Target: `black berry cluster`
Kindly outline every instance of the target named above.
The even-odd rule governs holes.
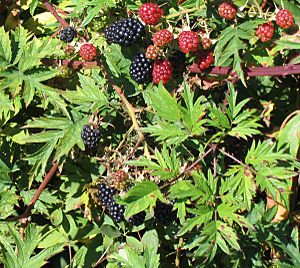
[[[97,145],[100,139],[100,132],[99,128],[94,128],[93,126],[89,125],[85,125],[82,130],[81,133],[81,137],[86,147],[86,148],[91,149],[95,148]]]
[[[170,204],[166,204],[159,201],[156,203],[156,207],[154,209],[154,216],[157,222],[158,223],[166,226],[171,224],[176,218],[176,214],[173,210],[173,206]]]
[[[144,26],[139,20],[131,18],[127,18],[129,19],[123,19],[119,21],[116,22],[109,27],[104,30],[104,31],[106,38],[109,42],[118,44],[125,47],[132,45],[136,43],[141,40],[142,36],[146,35],[145,34],[145,28]]]
[[[129,218],[128,222],[132,223],[133,225],[138,226],[144,223],[145,218],[146,214],[145,211],[143,211],[135,215],[133,215],[133,216]]]
[[[125,206],[117,204],[115,201],[114,196],[117,192],[116,190],[103,183],[102,182],[99,186],[99,199],[103,206],[105,206],[113,220],[118,223],[124,219]]]
[[[60,40],[64,41],[64,42],[68,43],[72,42],[76,34],[76,32],[74,28],[72,27],[68,27],[63,29],[59,32],[60,36]]]
[[[133,80],[141,84],[146,83],[150,81],[152,77],[153,63],[153,61],[152,60],[147,58],[145,54],[141,53],[142,54],[138,54],[133,60],[130,66],[130,75]]]

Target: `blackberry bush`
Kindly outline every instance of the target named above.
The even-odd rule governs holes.
[[[116,22],[109,27],[104,30],[105,36],[107,40],[109,42],[118,44],[122,46],[127,47],[131,45],[133,45],[139,42],[145,34],[145,28],[141,22],[136,19],[130,18],[126,19],[123,19]]]
[[[299,0],[253,1],[156,0],[60,1],[22,1],[22,8],[16,8],[16,0],[0,1],[0,231],[0,267],[33,267],[131,267],[300,267],[299,240],[300,189],[299,185],[300,111]]]

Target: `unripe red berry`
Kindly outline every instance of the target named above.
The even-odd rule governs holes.
[[[152,73],[153,81],[156,84],[158,84],[161,80],[164,85],[171,79],[172,73],[172,66],[170,61],[168,60],[155,60]]]
[[[224,2],[219,5],[218,10],[220,16],[228,20],[231,20],[235,18],[237,13],[237,9],[236,7],[233,3],[229,2]]]
[[[158,57],[159,53],[159,48],[157,46],[151,45],[147,48],[146,53],[146,58],[151,59],[156,59]]]
[[[202,41],[202,45],[204,49],[207,49],[211,47],[212,43],[210,39],[208,38],[203,38]]]
[[[178,43],[181,51],[185,53],[193,52],[197,50],[199,42],[199,38],[198,33],[191,31],[185,31],[181,32],[178,38]]]
[[[262,42],[266,42],[272,39],[274,32],[274,27],[272,22],[268,22],[260,25],[259,26],[256,31],[256,35],[259,37]]]
[[[294,23],[294,18],[293,14],[289,11],[284,9],[280,9],[276,15],[276,24],[280,27],[284,29],[287,29],[291,27]]]
[[[140,17],[143,22],[149,25],[153,25],[157,23],[158,23],[164,12],[163,11],[157,4],[153,3],[145,3],[139,8],[138,13]]]
[[[94,60],[97,54],[97,52],[96,47],[92,44],[86,44],[88,43],[84,44],[80,47],[79,53],[83,60],[87,61],[91,61]]]
[[[167,44],[171,43],[173,39],[173,34],[168,30],[166,28],[155,33],[152,38],[153,43],[157,46],[162,47],[166,45]]]

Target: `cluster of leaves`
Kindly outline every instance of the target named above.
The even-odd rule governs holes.
[[[107,44],[100,31],[115,20],[126,16],[128,9],[135,11],[144,1],[121,0],[97,1],[58,1],[57,8],[71,11],[70,16],[79,34],[85,37],[86,29],[101,55],[101,68],[83,69],[70,73],[67,78],[61,77],[60,67],[43,65],[43,59],[65,59],[64,44],[50,35],[56,32],[60,25],[38,0],[32,0],[21,4],[21,20],[13,16],[13,12],[6,11],[4,26],[0,28],[0,227],[1,261],[5,267],[42,267],[48,258],[52,267],[92,267],[102,265],[110,267],[267,267],[273,264],[284,267],[296,267],[300,266],[299,233],[294,217],[299,209],[295,180],[300,166],[297,160],[299,144],[299,94],[294,87],[300,83],[297,76],[284,78],[268,77],[245,78],[242,66],[285,64],[292,57],[297,62],[295,55],[300,46],[293,32],[288,32],[270,47],[258,41],[254,31],[263,20],[257,18],[261,11],[256,7],[264,1],[236,1],[236,5],[245,11],[235,24],[221,20],[212,1],[186,0],[179,4],[173,0],[163,6],[168,24],[178,32],[182,20],[198,19],[197,26],[210,31],[215,44],[215,65],[232,66],[242,81],[234,84],[215,77],[185,75],[165,87],[161,84],[140,88],[129,78],[129,66],[136,51],[113,44]],[[111,172],[121,168],[128,171],[132,186],[125,196],[117,199],[118,203],[126,206],[125,215],[126,220],[142,211],[146,212],[145,222],[136,228],[126,222],[116,223],[97,204],[97,183],[111,179]],[[25,241],[19,234],[20,224],[10,219],[23,213],[54,160],[59,162],[59,171],[41,194],[32,211],[31,220],[25,232]],[[87,124],[91,115],[101,121],[101,140],[96,152],[86,152],[80,134],[83,126]],[[159,225],[152,219],[157,202],[173,203],[177,220],[167,227]],[[296,25],[299,21],[299,1],[276,1],[277,5],[283,5],[294,13]],[[122,86],[126,97],[135,109],[130,111],[111,84]],[[143,143],[136,148],[136,130],[144,134]],[[204,91],[203,82],[219,85]],[[281,209],[287,214],[282,222],[277,222]],[[274,6],[271,2],[269,8],[264,11],[268,18]],[[138,118],[131,127],[132,114]],[[278,205],[270,206],[271,200]],[[273,260],[274,251],[278,259]]]

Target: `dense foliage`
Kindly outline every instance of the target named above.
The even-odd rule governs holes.
[[[0,262],[8,268],[69,267],[274,267],[300,267],[299,238],[300,204],[299,189],[300,99],[299,36],[300,0],[264,1],[260,0],[216,1],[192,0],[147,1],[133,0],[35,0],[17,1],[3,0],[0,4],[0,241],[1,248]]]

